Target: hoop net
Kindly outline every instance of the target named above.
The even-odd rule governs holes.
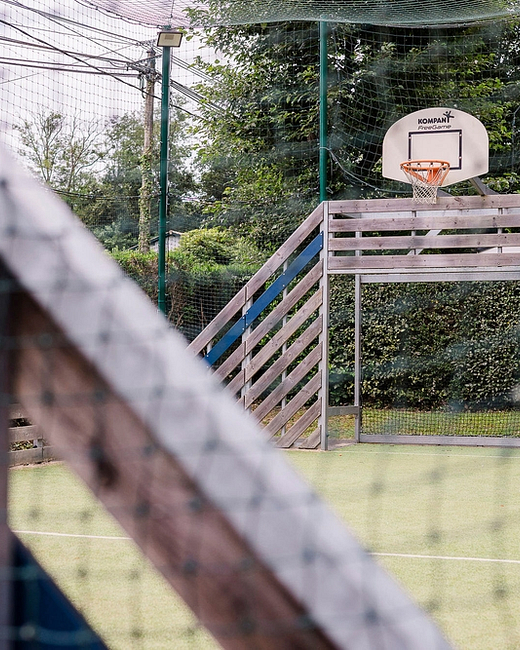
[[[450,169],[449,162],[438,160],[412,160],[403,162],[400,166],[407,177],[412,186],[413,192],[413,200],[418,203],[431,204],[435,204],[437,196],[437,190],[446,177]]]

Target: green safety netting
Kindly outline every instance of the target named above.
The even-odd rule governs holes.
[[[190,22],[189,14],[191,9],[208,8],[213,24],[229,25],[236,24],[271,22],[286,20],[323,20],[348,23],[363,23],[377,25],[413,25],[417,26],[432,25],[456,24],[501,18],[518,14],[520,10],[520,3],[516,0],[464,0],[460,1],[440,0],[429,3],[419,3],[412,0],[338,0],[331,2],[321,0],[268,0],[252,2],[241,0],[205,3],[194,0],[153,0],[144,4],[139,0],[97,0],[91,4],[99,8],[143,24],[158,25],[187,26]]]

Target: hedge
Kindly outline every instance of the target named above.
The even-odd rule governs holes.
[[[466,282],[461,283],[365,285],[363,290],[362,331],[362,357],[363,361],[362,390],[364,404],[378,407],[445,408],[452,410],[491,408],[508,408],[515,405],[516,387],[520,379],[520,282]],[[354,290],[352,278],[334,278],[331,284],[330,349],[331,377],[331,404],[352,403],[353,390],[354,338]]]
[[[257,270],[257,266],[236,264],[220,265],[212,262],[198,263],[183,255],[172,253],[167,258],[166,291],[166,303],[168,317],[174,327],[183,333],[190,341],[194,339],[242,287]],[[137,282],[156,304],[158,300],[158,265],[156,252],[144,254],[136,251],[116,251],[111,254],[128,275]]]
[[[402,407],[422,409],[443,408],[451,410],[512,407],[519,392],[520,374],[520,282],[467,282],[459,283],[365,285],[363,289],[363,339],[362,348],[363,368],[362,391],[364,404],[379,407]],[[168,256],[167,291],[167,310],[171,323],[191,341],[243,286],[256,270],[257,265],[220,265],[213,262],[197,263],[181,255]],[[331,404],[351,404],[353,399],[354,341],[354,278],[336,276],[331,282],[330,340]],[[157,257],[155,253],[143,254],[134,251],[112,253],[124,270],[157,302]]]

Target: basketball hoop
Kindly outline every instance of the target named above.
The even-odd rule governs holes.
[[[438,160],[411,160],[400,163],[400,167],[407,177],[412,186],[413,192],[413,200],[418,203],[431,204],[436,204],[437,190],[442,184],[447,175],[450,170],[450,166],[449,162]]]

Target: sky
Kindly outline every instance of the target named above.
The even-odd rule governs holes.
[[[0,0],[0,94],[2,109],[0,124],[2,139],[13,148],[17,146],[16,126],[42,110],[51,110],[88,121],[93,119],[105,123],[110,117],[143,110],[144,102],[140,87],[138,71],[150,46],[156,42],[157,28],[139,25],[102,12],[74,0]],[[209,56],[208,52],[195,37],[190,40],[184,39],[180,48],[173,51],[172,80],[189,87],[201,77],[188,68],[196,55]],[[197,103],[187,99],[186,109],[196,113]],[[160,82],[156,87],[156,95],[160,95]],[[156,68],[161,69],[161,63],[158,59]]]

